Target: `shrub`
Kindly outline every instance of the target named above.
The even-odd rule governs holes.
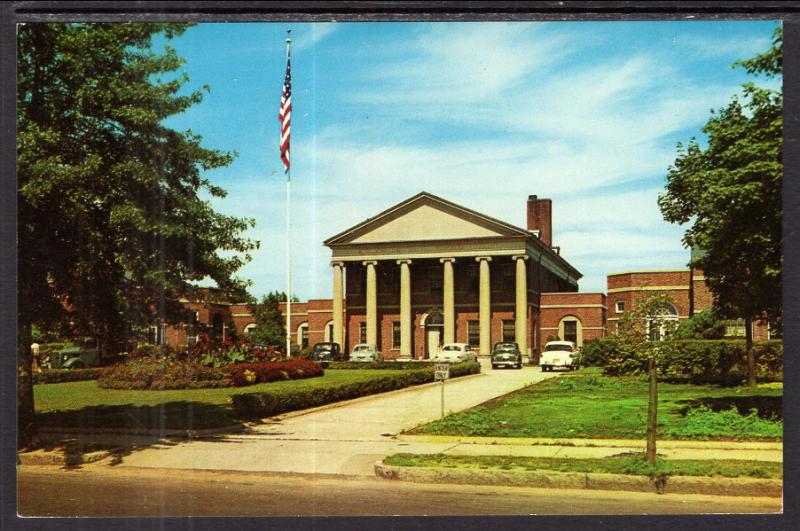
[[[135,358],[160,358],[175,357],[176,353],[175,349],[168,345],[139,344],[129,356]]]
[[[174,389],[190,389],[214,387],[228,387],[231,383],[226,372],[216,368],[207,367],[195,363],[170,359],[136,358],[131,360],[126,364],[120,364],[102,370],[98,380],[98,385],[103,388],[116,389],[149,390]]]
[[[247,363],[234,364],[223,368],[230,378],[234,386],[244,386],[256,383],[266,383],[271,381],[302,379],[320,376],[324,374],[323,368],[311,361],[302,359],[293,359],[288,361],[281,362]]]
[[[55,369],[45,370],[39,373],[33,373],[33,384],[44,384],[80,381],[98,379],[101,369],[97,368],[89,368],[85,369]]]
[[[370,380],[314,389],[236,394],[232,396],[233,407],[236,414],[244,418],[263,418],[294,410],[303,409],[358,397],[390,391],[433,381],[434,373],[433,368],[425,367],[396,374],[378,377]],[[480,364],[473,362],[452,365],[450,370],[451,378],[480,372]]]
[[[663,349],[658,359],[658,367],[659,375],[668,380],[683,380],[698,383],[704,382],[735,383],[746,377],[746,346],[743,340],[676,340],[663,343]],[[592,360],[593,365],[604,365],[604,373],[611,376],[637,374],[643,372],[646,367],[646,359],[636,353],[623,350],[612,337],[587,343],[584,347],[584,356]],[[754,349],[758,378],[770,380],[781,380],[783,376],[783,341],[774,340],[754,343]]]
[[[725,321],[720,318],[714,310],[709,309],[701,311],[690,318],[680,323],[675,331],[674,338],[683,340],[698,339],[724,339],[726,326]]]

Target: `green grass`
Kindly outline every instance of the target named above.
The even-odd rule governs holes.
[[[466,456],[435,454],[430,455],[408,454],[396,454],[386,458],[385,463],[396,466],[434,467],[480,469],[519,470],[525,471],[538,470],[550,470],[562,472],[622,474],[656,477],[669,476],[751,477],[756,478],[783,479],[783,463],[734,460],[657,460],[655,465],[649,465],[642,455],[633,455],[629,454],[605,458],[580,459],[497,456]]]
[[[539,383],[438,421],[415,428],[411,434],[514,437],[583,438],[645,438],[648,386],[647,380],[633,377],[605,377],[594,367]],[[753,388],[659,383],[659,437],[663,439],[703,439],[774,440],[782,438],[782,386],[771,384]]]
[[[365,381],[396,372],[391,370],[327,370],[322,377],[266,383],[246,387],[156,391],[150,390],[116,390],[99,388],[96,381],[85,381],[33,386],[38,423],[43,426],[96,428],[94,427],[164,429],[204,429],[228,426],[238,421],[233,411],[230,398],[231,394],[262,392],[266,390],[274,392],[284,392],[324,387],[359,381]]]

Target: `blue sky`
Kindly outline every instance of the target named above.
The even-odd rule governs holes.
[[[208,83],[212,89],[203,102],[167,123],[202,135],[207,146],[240,154],[232,165],[206,175],[229,194],[213,204],[222,212],[256,219],[257,227],[248,234],[262,244],[240,275],[253,281],[253,295],[285,287],[285,179],[278,153],[278,104],[285,66],[285,30],[292,28],[293,104],[292,133],[292,258],[293,292],[302,299],[331,297],[330,253],[321,241],[423,190],[519,226],[525,226],[525,200],[530,193],[553,199],[553,239],[565,258],[584,274],[580,291],[605,291],[607,273],[633,269],[685,267],[690,253],[681,245],[682,228],[663,222],[656,201],[676,152],[676,143],[698,135],[712,108],[724,106],[750,76],[731,64],[767,49],[777,21],[683,21],[677,22],[388,23],[258,24],[224,23],[197,25],[170,43],[185,60],[191,90]],[[759,81],[778,89],[780,80]]]

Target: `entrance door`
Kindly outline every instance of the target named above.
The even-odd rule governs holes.
[[[440,327],[426,327],[426,333],[427,339],[426,344],[427,348],[426,357],[430,359],[436,356],[439,352],[442,345],[441,342],[442,335]]]
[[[425,344],[426,348],[425,357],[429,359],[437,356],[442,346],[444,321],[443,316],[440,312],[434,311],[428,315],[425,321],[425,331],[426,339]]]

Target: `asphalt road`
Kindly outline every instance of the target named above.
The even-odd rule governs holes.
[[[519,515],[542,514],[677,514],[722,513],[772,513],[781,511],[781,500],[776,498],[744,498],[720,496],[653,494],[621,492],[406,483],[366,477],[298,476],[254,474],[208,471],[168,471],[153,469],[89,467],[70,471],[34,466],[20,467],[18,477],[19,514],[27,516],[159,516],[374,515]]]

